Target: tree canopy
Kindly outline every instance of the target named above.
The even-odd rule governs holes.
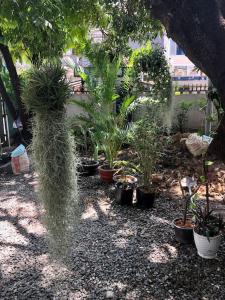
[[[168,36],[172,38],[183,50],[189,59],[210,78],[213,84],[218,89],[221,105],[225,110],[225,58],[224,54],[225,46],[225,0],[138,0],[124,0],[120,1],[112,0],[104,0],[112,6],[114,11],[118,11],[114,15],[116,20],[117,16],[123,15],[123,17],[129,16],[130,12],[135,16],[136,25],[132,28],[145,28],[141,26],[142,22],[149,24],[159,24],[154,22],[159,21],[164,27]],[[225,154],[222,150],[225,146],[225,114],[219,126],[217,132],[210,149],[225,160]],[[127,30],[128,35],[132,36],[132,33]],[[128,27],[124,26],[125,30],[132,27]],[[138,31],[143,35],[143,30]],[[120,8],[125,6],[125,10]],[[121,23],[118,27],[122,28]]]
[[[10,112],[15,121],[19,116],[24,126],[26,128],[27,116],[21,101],[20,80],[15,67],[15,60],[18,59],[22,60],[27,59],[34,65],[40,65],[46,59],[51,60],[60,58],[66,48],[76,44],[76,40],[82,40],[87,33],[90,26],[94,26],[97,22],[102,23],[101,18],[97,17],[98,14],[92,14],[93,10],[97,12],[101,10],[98,2],[87,0],[83,6],[82,1],[64,0],[39,0],[35,1],[31,0],[0,0],[0,60],[2,57],[7,69],[9,76],[13,92],[15,96],[16,106],[12,101],[12,99],[8,93],[3,78],[0,71],[0,94],[5,101]]]

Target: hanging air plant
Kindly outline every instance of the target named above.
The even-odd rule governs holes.
[[[69,85],[66,80],[64,71],[60,65],[50,65],[44,65],[38,69],[34,68],[29,71],[26,78],[26,82],[23,94],[23,100],[28,110],[33,113],[33,134],[32,149],[35,167],[39,177],[39,197],[43,203],[45,210],[45,223],[49,234],[50,240],[56,248],[57,253],[64,254],[68,246],[69,240],[74,223],[77,210],[78,195],[77,188],[76,163],[72,141],[69,135],[65,120],[65,105],[70,93]]]

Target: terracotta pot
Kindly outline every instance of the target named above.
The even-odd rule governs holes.
[[[115,169],[109,169],[109,167],[104,165],[98,168],[101,180],[106,183],[112,183],[113,181],[113,175],[119,170]]]
[[[189,219],[188,218],[185,225],[182,224],[183,220],[183,218],[178,218],[174,220],[173,221],[173,225],[174,227],[176,240],[180,243],[185,244],[190,244],[194,242],[193,232],[193,228],[192,221]]]
[[[195,232],[195,228],[194,231],[194,239],[195,243],[198,253],[198,255],[202,257],[202,258],[211,259],[215,258],[217,255],[218,250],[222,239],[222,235],[220,234],[216,236],[207,238],[206,236],[199,235],[199,234]]]

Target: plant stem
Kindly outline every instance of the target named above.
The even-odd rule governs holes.
[[[210,213],[209,212],[209,189],[208,174],[208,166],[206,165],[206,161],[204,157],[203,162],[203,168],[205,179],[206,195],[206,214]]]

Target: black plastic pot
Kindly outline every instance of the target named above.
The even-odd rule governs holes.
[[[96,174],[99,164],[99,162],[98,161],[90,160],[84,160],[86,161],[82,161],[78,167],[78,172],[79,172],[81,176],[91,176]]]
[[[136,191],[137,207],[144,209],[154,208],[153,207],[155,199],[155,192],[147,192],[144,187],[138,187]]]
[[[175,232],[175,237],[178,242],[182,244],[190,244],[194,243],[193,230],[193,228],[191,227],[182,227],[178,225],[179,221],[182,221],[182,218],[178,218],[174,220],[173,219],[173,224]]]
[[[118,183],[117,182],[115,186],[116,200],[117,202],[122,205],[126,205],[131,206],[133,203],[133,197],[134,187],[128,186],[124,186],[124,184]]]
[[[0,156],[0,165],[3,165],[7,163],[11,160],[11,155],[9,152],[8,154],[4,154]]]

